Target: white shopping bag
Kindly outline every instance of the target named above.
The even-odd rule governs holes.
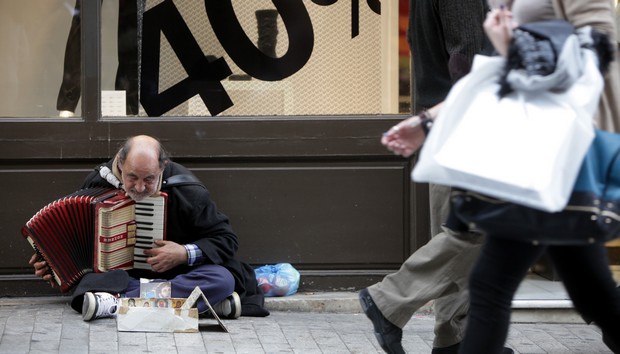
[[[504,67],[504,59],[500,57],[475,56],[471,73],[456,83],[446,99],[439,115],[421,151],[419,159],[411,176],[416,181],[448,185],[467,189],[501,199],[553,213],[564,208],[571,192],[584,156],[594,136],[592,117],[598,103],[603,83],[593,52],[584,51],[587,58],[582,76],[568,91],[557,93],[546,91],[536,93],[516,91],[499,100],[497,93],[499,88],[498,79]]]

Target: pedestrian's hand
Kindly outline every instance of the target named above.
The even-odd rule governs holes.
[[[513,20],[511,11],[503,6],[502,7],[493,9],[489,11],[483,25],[486,34],[496,50],[499,54],[505,57],[507,56],[509,46],[512,39],[512,31],[517,25],[515,21]]]
[[[56,284],[52,278],[51,271],[49,267],[45,261],[41,261],[36,253],[32,255],[29,261],[29,264],[32,265],[35,270],[35,275],[45,281],[49,283],[52,288],[55,288]]]
[[[396,154],[404,157],[408,157],[418,150],[425,140],[425,134],[420,124],[421,120],[417,115],[401,122],[394,126],[383,135],[381,142],[386,148]]]

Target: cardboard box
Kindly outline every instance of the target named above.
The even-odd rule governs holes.
[[[184,303],[186,299],[156,299],[134,298],[122,298],[120,302],[120,306],[117,316],[117,327],[118,331],[157,332],[173,332],[177,333],[190,332],[198,332],[198,313],[197,308],[182,309],[180,306],[176,308],[172,306],[176,302]],[[166,306],[156,304],[163,303],[166,300]],[[133,300],[135,303],[129,303]]]
[[[119,302],[119,309],[116,318],[118,331],[143,332],[165,332],[184,333],[199,332],[199,316],[197,308],[195,306],[196,302],[202,299],[205,303],[213,318],[224,332],[228,332],[227,328],[217,315],[209,302],[202,292],[199,287],[196,287],[187,299],[179,298],[121,298]]]

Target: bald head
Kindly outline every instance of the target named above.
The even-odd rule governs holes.
[[[129,143],[137,147],[148,148],[154,148],[159,149],[160,145],[159,141],[156,139],[150,136],[146,135],[140,135],[129,138],[128,141]]]
[[[128,158],[138,157],[147,158],[145,157],[155,158],[161,169],[163,169],[168,160],[168,154],[157,139],[146,135],[139,135],[127,139],[124,145],[119,151],[117,155],[118,163],[119,165],[123,165]]]

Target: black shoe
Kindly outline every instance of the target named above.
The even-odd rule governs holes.
[[[604,344],[614,353],[620,353],[620,347],[615,343],[613,341],[610,337],[605,334],[607,333],[603,333],[602,338]]]
[[[460,344],[460,342],[458,343],[448,347],[437,348],[433,348],[431,352],[431,354],[457,354],[459,350]],[[501,353],[502,354],[514,354],[514,352],[511,348],[505,347],[504,347]]]
[[[431,354],[457,354],[459,350],[460,344],[460,342],[448,347],[434,348],[432,349]]]
[[[401,343],[402,337],[402,329],[393,324],[385,318],[376,305],[366,288],[361,290],[358,296],[363,310],[372,323],[374,328],[375,335],[381,347],[389,354],[396,354],[405,353]]]

